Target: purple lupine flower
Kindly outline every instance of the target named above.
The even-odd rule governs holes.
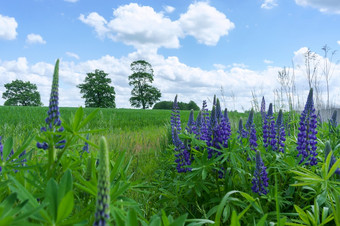
[[[266,170],[266,168],[264,165],[263,160],[262,160],[260,151],[257,151],[256,154],[256,165],[252,181],[253,186],[251,188],[254,193],[258,193],[260,195],[267,194],[268,192],[267,187],[268,189],[268,178]]]
[[[210,124],[209,110],[208,112],[206,101],[204,99],[202,106],[202,125],[200,129],[200,134],[199,139],[205,142],[208,146],[211,145],[211,140],[212,132]]]
[[[197,134],[196,129],[196,123],[194,119],[194,112],[195,111],[191,110],[189,117],[188,123],[187,124],[186,131],[191,134],[192,133]]]
[[[332,114],[331,119],[329,119],[329,127],[330,133],[333,133],[337,126],[337,112],[335,109]]]
[[[238,129],[237,133],[239,134],[237,138],[237,139],[241,140],[240,141],[242,145],[242,138],[246,138],[248,137],[248,133],[243,127],[243,122],[241,118],[239,121],[238,128]]]
[[[99,164],[98,175],[98,183],[97,192],[98,190],[96,201],[96,208],[94,225],[97,226],[109,225],[110,211],[110,172],[109,155],[109,151],[108,151],[106,139],[103,136],[100,140]]]
[[[261,102],[261,109],[262,123],[264,120],[266,115],[265,104],[265,100],[264,95]]]
[[[317,130],[316,132],[317,123],[314,105],[313,100],[313,89],[310,90],[304,110],[301,114],[299,126],[299,130],[297,144],[297,149],[299,153],[297,157],[301,156],[301,161],[298,163],[300,164],[306,160],[305,164],[313,166],[317,164],[317,157],[316,159],[317,154],[316,150],[317,148],[316,144],[317,144],[316,138]]]
[[[82,154],[86,152],[89,153],[89,145],[85,140],[85,142],[80,155],[82,156]],[[89,140],[89,134],[87,134],[86,139]]]
[[[276,137],[275,124],[273,113],[272,103],[270,103],[269,106],[268,111],[264,119],[263,126],[263,143],[265,148],[266,148],[270,145],[273,148],[277,142],[275,138]]]
[[[45,121],[48,127],[44,127],[40,128],[41,132],[45,132],[48,130],[54,132],[61,132],[65,129],[61,126],[60,114],[58,104],[58,100],[59,74],[59,58],[56,63],[54,72],[53,76],[52,87],[50,96],[48,115]],[[56,144],[55,148],[60,149],[64,148],[66,141],[64,140],[59,139]],[[37,148],[45,150],[49,148],[49,145],[45,142],[41,143],[37,142]],[[55,136],[58,138],[62,137],[59,135],[60,136]]]
[[[177,152],[175,155],[176,159],[175,161],[177,164],[176,168],[179,174],[180,173],[184,173],[188,171],[191,171],[191,169],[192,168],[186,167],[191,165],[191,156],[188,150],[187,151],[188,147],[187,144],[182,142],[178,136],[177,129],[174,129],[174,139],[175,151]]]
[[[181,126],[180,113],[177,101],[177,95],[176,95],[174,100],[173,107],[171,115],[171,122],[172,140],[174,144],[174,138],[175,140],[174,133],[175,128],[179,134],[181,130]]]
[[[226,129],[229,134],[229,138],[231,135],[231,124],[229,119],[228,114],[227,108],[226,107],[224,111],[224,115],[223,115],[225,120],[227,124],[227,128]]]
[[[245,127],[246,127],[249,137],[249,143],[250,149],[256,151],[256,149],[258,146],[257,142],[256,131],[254,121],[254,110],[252,109],[248,117],[248,119]]]
[[[329,141],[327,141],[325,145],[325,159],[324,159],[326,163],[326,160],[331,150],[331,146]],[[337,160],[335,156],[332,154],[329,166],[329,170],[330,170]],[[336,174],[340,175],[340,168],[337,168],[335,172]]]
[[[283,114],[281,109],[279,112],[275,126],[276,135],[275,139],[277,143],[278,144],[273,146],[273,150],[277,150],[280,152],[284,153],[284,148],[285,144],[284,143],[286,140],[285,135],[286,137],[285,130],[283,122]]]
[[[21,166],[25,166],[25,162],[27,162],[26,158],[24,158],[22,157],[26,155],[26,150],[25,150],[21,153],[20,153],[18,158],[19,162],[17,163],[21,163]],[[1,141],[2,141],[2,137],[0,135],[0,156],[2,161],[4,161],[3,156],[3,145]],[[11,158],[14,153],[14,152],[13,148],[7,157],[6,160],[7,161]],[[18,159],[13,159],[12,162],[16,162],[17,160]],[[2,172],[2,168],[0,165],[0,172]],[[14,169],[14,172],[16,173],[19,171]]]
[[[222,112],[219,99],[217,97],[216,102],[216,118],[218,123],[220,122],[223,115],[222,116]]]

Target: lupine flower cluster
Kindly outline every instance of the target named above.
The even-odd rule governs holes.
[[[58,94],[59,66],[59,60],[57,60],[55,67],[52,84],[52,88],[50,96],[48,115],[48,116],[45,120],[47,127],[43,127],[41,128],[41,132],[45,132],[48,130],[54,132],[62,132],[65,130],[64,129],[61,125],[60,114],[58,104]],[[54,148],[61,149],[65,147],[66,140],[62,139],[57,139],[61,137],[56,135],[57,141]],[[41,143],[37,142],[37,147],[40,149],[47,150],[49,147],[48,143],[44,142]]]
[[[180,133],[181,130],[181,126],[180,113],[177,101],[177,95],[176,95],[174,100],[173,107],[171,115],[171,122],[172,140],[174,144],[174,142],[175,136],[174,138],[174,133],[175,127],[178,133]]]
[[[268,193],[268,189],[267,191],[268,185],[268,176],[266,171],[266,167],[264,165],[263,160],[262,160],[260,151],[257,151],[256,154],[256,165],[252,181],[253,186],[251,188],[254,193],[258,193],[260,195],[264,194],[264,195]]]
[[[85,142],[81,152],[81,157],[82,155],[82,154],[86,152],[89,153],[89,144],[86,142]],[[89,134],[87,134],[86,139],[89,140]]]
[[[275,122],[273,114],[272,102],[269,105],[268,111],[264,119],[263,128],[263,143],[265,148],[268,148],[268,146],[275,147],[276,142],[277,142],[275,138],[276,137]]]
[[[297,157],[301,156],[301,161],[298,163],[300,164],[306,160],[305,164],[313,166],[317,164],[317,160],[316,158],[317,154],[316,149],[317,149],[316,145],[317,143],[316,139],[317,130],[316,132],[317,123],[314,105],[313,100],[313,89],[310,90],[304,110],[301,114],[299,126],[299,130],[297,144],[297,149],[299,153]]]
[[[261,111],[262,121],[264,121],[266,115],[265,106],[265,100],[264,95],[261,102]]]
[[[96,226],[100,226],[109,225],[110,211],[110,175],[109,154],[106,140],[103,136],[100,141],[99,163],[98,176],[98,191],[96,204],[96,208],[94,225]]]
[[[330,133],[333,133],[337,126],[337,112],[335,109],[332,114],[331,119],[329,119],[329,127]]]
[[[241,118],[239,121],[238,128],[238,129],[237,133],[239,134],[237,138],[238,140],[239,138],[241,145],[242,143],[242,138],[246,138],[248,137],[248,133],[243,127],[243,122]]]
[[[219,100],[214,97],[214,103],[210,116],[207,109],[206,101],[203,101],[203,105],[201,110],[198,115],[195,122],[193,111],[191,111],[186,129],[186,132],[190,134],[195,134],[195,137],[203,141],[207,144],[208,154],[209,159],[215,156],[219,156],[223,153],[217,150],[228,147],[228,140],[231,134],[231,128],[228,116],[227,108],[222,115],[222,113]],[[173,143],[175,147],[177,168],[178,172],[186,172],[192,170],[187,166],[190,166],[193,158],[189,151],[191,145],[181,141],[178,136],[177,126],[176,122],[180,121],[179,118],[179,112],[175,105],[172,113],[171,120],[173,140]],[[220,178],[224,174],[219,172]],[[177,100],[177,95],[175,98],[175,103]]]
[[[249,143],[250,149],[256,151],[256,149],[258,146],[257,142],[256,131],[254,121],[254,110],[252,109],[248,117],[247,123],[246,123],[245,127],[247,131],[247,135],[249,136]]]
[[[273,150],[278,151],[283,153],[284,152],[284,148],[285,144],[284,143],[286,140],[285,136],[286,136],[283,120],[283,114],[281,109],[279,112],[275,126],[275,130],[276,132],[275,136],[276,144],[278,145],[273,146]]]
[[[331,146],[329,141],[327,141],[325,145],[325,162],[331,150]],[[330,163],[329,167],[329,171],[330,170],[337,160],[335,156],[332,154]],[[337,168],[335,172],[336,174],[340,175],[340,168]]]

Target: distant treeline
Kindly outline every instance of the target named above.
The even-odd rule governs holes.
[[[178,102],[178,106],[180,110],[192,110],[190,109],[196,110],[200,110],[200,109],[197,104],[193,101],[188,102],[190,103]],[[156,103],[153,107],[153,109],[169,109],[167,110],[173,109],[173,101],[163,101]]]

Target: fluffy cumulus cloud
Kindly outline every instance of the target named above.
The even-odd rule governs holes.
[[[93,12],[86,16],[81,14],[79,18],[82,22],[94,28],[97,35],[101,38],[107,37],[116,41],[120,41],[128,45],[132,45],[137,49],[157,49],[161,47],[170,48],[180,48],[180,43],[179,39],[189,35],[197,39],[199,43],[210,45],[216,45],[220,38],[227,35],[229,31],[236,26],[222,13],[205,2],[197,2],[190,5],[187,11],[177,20],[172,20],[164,15],[163,12],[156,12],[152,7],[139,5],[135,3],[121,6],[113,11],[113,18],[109,21],[97,13]],[[167,5],[164,10],[170,13],[175,9]]]
[[[278,71],[283,69],[270,64],[262,71],[255,71],[242,64],[233,64],[229,65],[215,64],[214,69],[206,70],[184,64],[178,57],[174,56],[165,57],[154,51],[146,52],[136,51],[120,58],[106,55],[98,59],[77,62],[61,60],[60,65],[60,106],[80,106],[85,104],[76,85],[84,82],[87,73],[93,72],[97,69],[102,70],[109,74],[116,92],[116,103],[118,108],[127,108],[131,107],[129,103],[131,88],[128,84],[128,77],[131,73],[130,63],[142,57],[151,64],[154,70],[155,79],[152,85],[160,89],[162,93],[162,100],[172,100],[177,93],[180,101],[187,102],[193,100],[200,106],[203,100],[208,100],[209,107],[214,94],[222,98],[221,89],[222,87],[224,97],[221,105],[231,110],[247,110],[251,108],[252,92],[256,93],[259,103],[264,95],[267,103],[274,102],[274,91],[280,88],[277,78]],[[16,60],[10,61],[0,61],[0,93],[5,91],[4,84],[16,79],[27,81],[37,84],[43,103],[47,106],[55,63],[38,62],[33,64],[29,63],[25,57],[21,57]],[[302,108],[309,90],[304,65],[304,54],[308,49],[304,47],[294,52],[295,70],[294,68],[296,90],[298,90],[295,101],[300,103]],[[333,76],[340,73],[340,65],[329,62],[333,70],[333,75],[330,80],[331,104],[340,105],[340,90],[338,86],[340,82],[340,76]],[[326,100],[325,79],[320,75],[320,88],[322,99]],[[321,61],[326,60],[316,53],[316,58]],[[292,68],[287,68],[292,75]],[[0,105],[5,101],[0,98]]]
[[[198,2],[190,5],[188,11],[180,16],[179,22],[180,26],[185,34],[190,35],[196,38],[198,42],[203,43],[207,45],[216,45],[222,35],[223,36],[228,35],[228,32],[236,26],[228,19],[227,19],[226,15],[220,12],[215,8],[211,6],[205,2]]]
[[[295,0],[296,4],[303,6],[309,6],[318,9],[322,12],[329,13],[333,13],[340,14],[340,1],[338,0]]]
[[[12,17],[4,16],[0,14],[0,39],[9,40],[13,40],[15,39],[17,35],[17,31],[16,30],[18,26],[18,24],[15,19],[16,18]]]
[[[38,34],[30,33],[32,34],[28,34],[26,38],[26,43],[31,44],[46,44],[46,41]]]
[[[261,4],[261,8],[266,9],[271,9],[277,6],[278,6],[278,5],[276,0],[263,0],[265,1]]]

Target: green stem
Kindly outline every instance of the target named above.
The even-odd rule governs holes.
[[[276,208],[277,224],[278,226],[282,225],[280,223],[280,210],[278,196],[278,185],[277,178],[277,174],[275,174],[275,194]]]

